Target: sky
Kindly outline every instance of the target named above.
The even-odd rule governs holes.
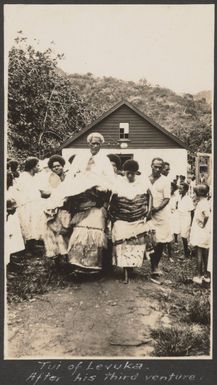
[[[196,93],[202,90],[213,90],[214,54],[214,5],[189,5],[4,5],[5,43],[5,59],[7,64],[8,51],[12,46],[17,35],[17,31],[21,30],[31,43],[41,50],[52,46],[56,52],[65,54],[65,58],[58,66],[68,73],[78,73],[83,74],[90,72],[97,76],[110,76],[126,80],[138,81],[144,77],[151,84],[169,88],[178,93]]]

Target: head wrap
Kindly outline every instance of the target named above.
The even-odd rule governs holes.
[[[24,170],[26,171],[30,171],[39,163],[39,159],[35,157],[28,157],[25,162],[24,165]]]
[[[90,144],[93,138],[98,138],[100,141],[102,145],[104,143],[104,139],[103,135],[97,132],[94,132],[92,133],[87,136],[87,143],[88,143]]]

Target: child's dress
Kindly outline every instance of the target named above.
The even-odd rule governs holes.
[[[193,246],[197,246],[203,248],[209,249],[210,245],[211,237],[211,205],[210,201],[206,198],[202,198],[198,203],[196,207],[195,213],[193,221],[192,226],[190,237],[190,244]],[[204,227],[204,221],[205,217],[209,217],[208,218],[207,222]]]
[[[180,219],[179,214],[177,209],[178,197],[176,194],[172,194],[170,200],[169,204],[170,212],[170,221],[171,233],[174,234],[180,234]]]
[[[7,215],[5,227],[5,262],[7,265],[10,261],[10,255],[21,251],[25,249],[25,247],[20,224],[19,218],[17,212],[13,214]],[[7,192],[7,199],[9,200],[13,200],[14,202],[13,195],[13,188],[10,188]]]
[[[178,205],[178,211],[180,223],[180,233],[182,238],[184,238],[188,239],[189,235],[190,235],[191,221],[191,211],[195,210],[194,209],[194,205],[192,200],[189,195],[186,194],[185,196],[179,198]]]

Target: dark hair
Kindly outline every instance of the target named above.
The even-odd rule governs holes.
[[[119,156],[115,154],[111,154],[107,155],[107,156],[112,163],[113,161],[116,165],[117,169],[120,169],[121,165],[121,161]]]
[[[188,184],[183,182],[180,186],[183,186],[185,191],[187,192],[189,189],[189,185]]]
[[[53,166],[53,163],[58,162],[60,163],[62,167],[65,165],[65,161],[63,157],[59,155],[53,155],[49,158],[48,162],[48,166],[51,170]]]
[[[170,166],[170,163],[166,162],[164,162],[163,166],[168,165],[166,166]]]
[[[186,180],[185,179],[187,178],[183,175],[180,175],[180,179]]]
[[[68,160],[68,161],[71,165],[76,155],[75,154],[71,156],[70,157]]]
[[[24,166],[24,170],[26,171],[30,171],[39,163],[39,159],[35,157],[28,157],[25,161]]]
[[[137,162],[133,160],[129,160],[125,161],[125,162],[123,166],[123,170],[125,171],[136,172],[139,170],[139,166],[138,162]]]
[[[7,173],[7,182],[6,180],[7,184],[7,189],[8,191],[9,187],[13,186],[13,175],[9,170]]]
[[[209,193],[209,186],[206,184],[199,184],[201,185],[197,185],[194,189],[195,193],[199,196],[206,197]]]
[[[16,160],[10,160],[9,162],[8,160],[8,165],[10,168],[12,172],[16,172],[19,165],[19,162]]]
[[[176,183],[172,182],[171,183],[171,188],[175,189],[174,190],[175,192],[178,188],[178,187]]]
[[[164,162],[162,158],[156,157],[152,159],[152,160],[151,164],[152,166],[155,161],[159,161],[163,163],[161,164],[164,165]]]

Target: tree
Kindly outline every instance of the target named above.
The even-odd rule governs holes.
[[[21,30],[19,35],[15,40],[15,44],[11,49],[9,53],[8,84],[8,148],[9,156],[15,156],[19,159],[22,159],[29,155],[42,156],[47,153],[52,152],[68,137],[75,131],[84,127],[91,114],[84,101],[80,98],[69,80],[62,71],[59,71],[57,65],[63,58],[62,54],[55,55],[50,47],[42,53],[28,43],[27,38],[23,37]]]

